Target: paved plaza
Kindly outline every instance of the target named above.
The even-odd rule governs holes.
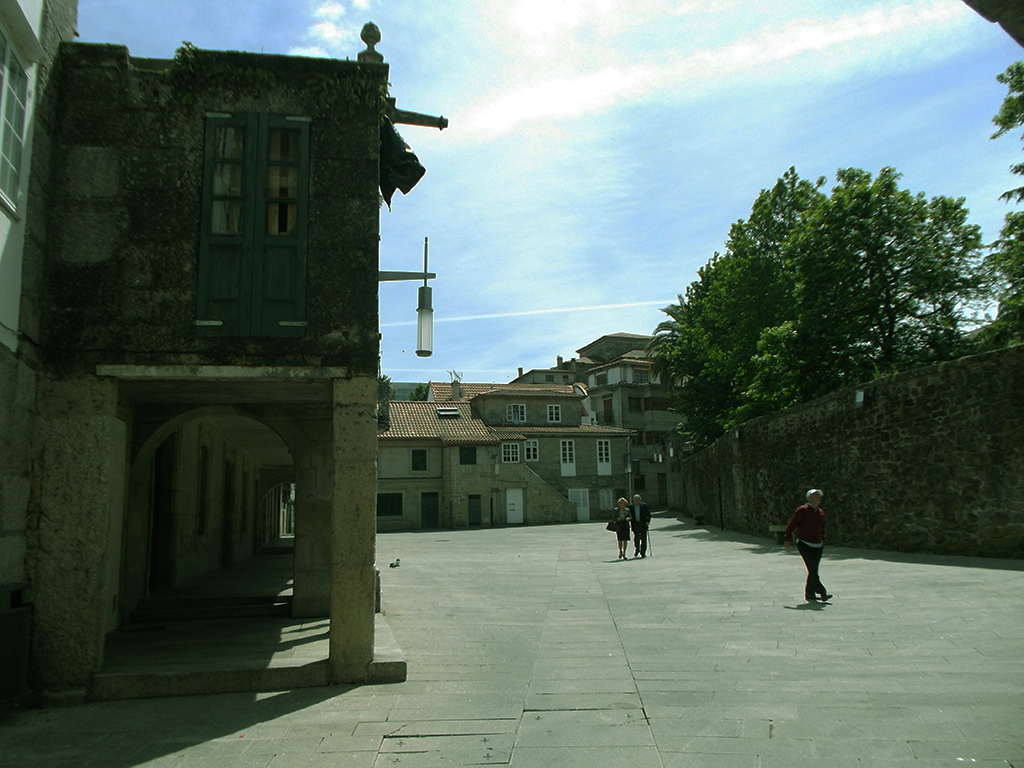
[[[92,703],[77,707],[20,712],[0,722],[0,765],[215,768],[408,768],[508,764],[517,768],[718,768],[895,768],[923,766],[1024,767],[1024,562],[910,555],[829,547],[821,566],[822,580],[835,597],[829,605],[804,603],[801,558],[770,541],[694,526],[690,519],[661,513],[652,522],[652,556],[618,562],[614,536],[599,523],[524,528],[389,534],[377,536],[385,619],[408,661],[409,681],[394,685],[300,689],[266,694],[232,694]]]

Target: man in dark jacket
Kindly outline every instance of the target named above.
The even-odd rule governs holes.
[[[643,502],[640,494],[634,494],[632,503],[629,508],[630,523],[634,537],[634,543],[635,547],[634,556],[646,557],[648,530],[651,519],[651,514],[647,504]]]
[[[792,534],[796,533],[798,550],[804,561],[808,573],[805,589],[805,600],[810,602],[818,600],[825,601],[832,597],[820,581],[818,570],[823,551],[825,535],[824,525],[825,513],[820,506],[824,493],[821,489],[811,489],[806,493],[807,503],[797,508],[785,530],[784,537],[786,549],[792,548]]]

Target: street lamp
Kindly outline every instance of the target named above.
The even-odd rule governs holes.
[[[429,357],[432,353],[432,328],[433,320],[432,297],[432,288],[428,286],[427,280],[436,278],[436,274],[427,271],[428,263],[428,238],[424,237],[424,263],[423,272],[378,271],[378,282],[395,281],[423,280],[423,285],[418,290],[417,323],[417,344],[416,355],[420,357]]]
[[[432,353],[432,330],[433,320],[432,297],[432,288],[427,285],[428,247],[428,238],[424,240],[424,266],[423,270],[424,276],[423,286],[419,287],[418,292],[417,321],[417,344],[416,355],[420,357],[429,357]]]

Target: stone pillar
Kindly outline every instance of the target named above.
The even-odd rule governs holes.
[[[332,415],[328,407],[309,411],[296,417],[308,440],[308,450],[296,459],[295,480],[296,484],[293,601],[293,617],[325,617],[329,615],[332,586],[332,521],[334,517],[334,444]]]
[[[331,614],[330,629],[330,661],[334,683],[363,681],[369,677],[374,645],[377,423],[377,381],[375,377],[359,376],[334,381],[334,469]]]
[[[116,626],[125,482],[127,426],[117,418],[117,380],[88,377],[63,381],[41,380],[39,389],[32,517],[35,529],[30,539],[27,563],[34,596],[33,641],[33,668],[36,683],[50,690],[85,689],[92,674],[102,667],[105,633]]]

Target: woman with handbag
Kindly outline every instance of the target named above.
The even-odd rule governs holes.
[[[630,525],[628,515],[626,510],[627,500],[624,498],[618,498],[618,509],[616,518],[609,522],[606,528],[616,533],[618,548],[618,559],[627,559],[626,552],[627,545],[630,539]]]

